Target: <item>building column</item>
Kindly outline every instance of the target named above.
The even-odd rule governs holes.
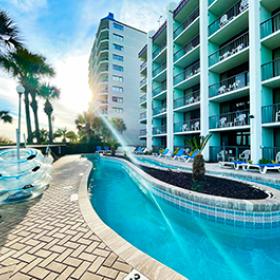
[[[153,53],[152,46],[152,36],[154,32],[149,32],[147,35],[147,90],[146,94],[147,102],[147,125],[146,123],[147,134],[146,143],[148,150],[152,150],[153,143],[152,136],[152,51]]]
[[[262,156],[261,149],[262,144],[261,105],[261,53],[260,30],[260,1],[249,0],[249,59],[250,85],[250,114],[251,154],[251,159],[255,164],[260,160]]]
[[[174,147],[174,126],[173,105],[174,94],[173,91],[173,65],[174,61],[173,57],[174,53],[173,48],[173,11],[175,8],[175,4],[171,2],[168,6],[167,11],[167,59],[166,57],[167,63],[167,95],[166,99],[167,105],[167,148],[171,151],[173,151]]]
[[[201,136],[206,136],[209,132],[209,103],[208,99],[209,95],[208,90],[209,83],[208,68],[208,1],[202,0],[199,1],[200,15],[200,30],[199,28],[200,36],[200,124]],[[209,142],[203,151],[203,155],[205,160],[209,160]]]

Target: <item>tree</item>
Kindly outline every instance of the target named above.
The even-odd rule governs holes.
[[[5,11],[1,10],[0,11],[0,59],[6,55],[6,53],[16,48],[20,48],[23,47],[22,42],[19,36],[19,32],[18,29],[13,21],[9,17]]]
[[[123,120],[123,119],[115,117],[111,119],[111,122],[113,126],[116,130],[122,134],[126,129],[126,126]]]
[[[198,153],[194,158],[192,169],[193,173],[192,176],[193,178],[194,188],[201,188],[205,179],[205,162],[202,153],[212,135],[210,134],[209,134],[205,136],[195,136],[187,142],[189,147],[190,145],[192,153],[193,152],[197,152]]]
[[[12,119],[13,120],[11,115],[10,115],[8,111],[0,111],[0,120],[1,120],[6,123],[12,123]]]
[[[48,142],[48,131],[45,129],[40,129],[39,132],[39,142],[43,144],[47,144]],[[34,130],[33,134],[35,137],[35,133],[36,133]]]
[[[46,83],[41,85],[38,91],[39,96],[45,99],[44,110],[48,118],[49,134],[49,143],[53,143],[53,136],[52,119],[53,107],[50,101],[55,99],[59,98],[60,92],[60,90],[54,86]]]
[[[67,143],[67,139],[68,141],[73,143],[77,142],[78,138],[78,137],[74,131],[68,131],[66,127],[64,128],[57,129],[57,130],[54,134],[54,138],[62,138],[62,142],[65,143]]]
[[[4,136],[0,136],[0,144],[3,145],[9,145],[14,143],[9,139]]]

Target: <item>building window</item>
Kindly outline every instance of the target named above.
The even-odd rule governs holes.
[[[117,107],[113,107],[112,110],[117,113],[123,113],[123,108]]]
[[[113,37],[116,41],[123,42],[124,40],[124,36],[117,34],[113,33]]]
[[[113,25],[114,28],[118,30],[123,30],[124,28],[124,26],[118,23],[114,22]]]
[[[123,51],[124,47],[122,45],[114,44],[113,45],[114,49],[119,51]]]
[[[114,60],[123,61],[124,59],[124,57],[120,55],[114,54],[113,53],[113,58]]]
[[[113,75],[112,77],[113,81],[122,82],[123,82],[123,77],[118,75]]]
[[[123,93],[123,87],[116,86],[112,86],[112,90],[117,93]]]
[[[112,101],[118,103],[123,103],[123,97],[120,97],[112,96]]]
[[[119,65],[113,64],[113,70],[121,72],[125,71],[124,70],[124,68],[123,67]]]

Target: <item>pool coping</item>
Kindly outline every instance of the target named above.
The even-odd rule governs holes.
[[[93,166],[91,162],[87,160],[89,164],[81,179],[79,190],[79,202],[80,210],[85,221],[91,230],[113,251],[120,257],[150,280],[186,280],[187,278],[151,257],[135,247],[119,235],[112,229],[103,222],[94,209],[91,204],[88,192],[88,180]]]

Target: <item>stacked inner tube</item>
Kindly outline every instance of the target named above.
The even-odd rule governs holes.
[[[7,204],[24,200],[36,197],[41,194],[49,183],[52,163],[53,160],[51,156],[44,156],[38,149],[25,148],[27,149],[20,149],[20,159],[17,158],[17,149],[7,149],[0,152],[0,204]]]

